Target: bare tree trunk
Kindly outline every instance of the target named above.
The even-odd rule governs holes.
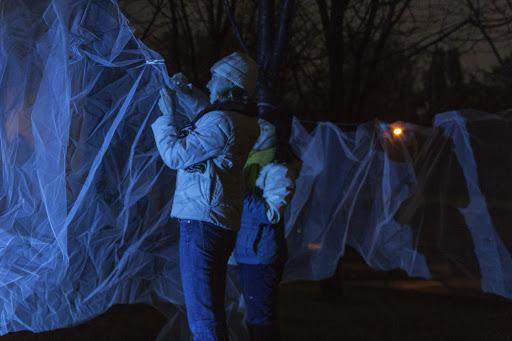
[[[272,42],[274,34],[274,15],[275,5],[273,0],[259,0],[258,19],[258,63],[260,67],[258,84],[257,89],[257,98],[258,102],[266,102],[270,103],[270,80],[269,69],[271,54]]]
[[[373,39],[376,27],[374,26],[378,8],[380,5],[378,0],[372,0],[369,10],[368,18],[365,27],[365,29],[361,43],[359,45],[354,57],[354,69],[351,80],[350,86],[348,108],[348,117],[349,121],[357,121],[357,116],[361,114],[358,110],[357,105],[359,98],[361,87],[362,77],[364,64],[363,61],[368,46]]]
[[[334,119],[343,114],[345,109],[344,74],[345,57],[344,42],[344,21],[346,9],[351,0],[332,1],[330,9],[326,0],[316,0],[317,5],[319,10],[325,38],[328,58],[329,90],[328,99],[329,97],[329,118]]]
[[[280,102],[278,91],[277,81],[284,58],[285,49],[288,42],[289,30],[293,17],[293,12],[295,4],[295,0],[282,0],[280,5],[277,29],[275,21],[275,4],[274,0],[259,0],[258,28],[258,62],[260,66],[260,73],[257,90],[257,101],[261,104],[259,107],[260,112],[266,111]]]

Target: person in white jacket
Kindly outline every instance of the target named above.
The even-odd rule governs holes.
[[[152,125],[157,147],[162,159],[167,166],[178,171],[171,216],[180,220],[180,269],[189,326],[195,340],[228,340],[224,303],[227,262],[233,249],[241,216],[244,191],[243,168],[252,147],[257,139],[259,132],[254,110],[250,109],[249,100],[254,92],[257,76],[257,65],[248,55],[234,53],[218,61],[211,69],[212,77],[207,86],[210,91],[210,105],[196,114],[188,128],[180,130],[176,128],[172,98],[167,91],[162,91],[159,105],[163,114]],[[174,76],[173,81],[173,91],[178,101],[189,96],[191,87],[183,76]],[[200,108],[199,101],[188,101]]]

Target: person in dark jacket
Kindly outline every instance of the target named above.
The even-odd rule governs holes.
[[[247,310],[246,321],[250,334],[251,340],[263,340],[270,341],[279,339],[279,330],[276,311],[277,307],[278,288],[282,275],[286,258],[286,243],[284,233],[283,212],[293,193],[293,167],[287,153],[289,132],[291,128],[291,120],[287,117],[279,122],[275,118],[283,118],[284,114],[277,112],[272,112],[272,114],[258,120],[260,127],[260,135],[245,165],[246,191],[240,229],[238,234],[234,253],[234,257],[238,265],[241,291],[245,301]]]

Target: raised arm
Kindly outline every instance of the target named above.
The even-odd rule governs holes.
[[[186,111],[186,116],[192,121],[199,112],[206,108],[209,103],[208,96],[204,93],[198,88],[191,84],[188,79],[185,75],[181,73],[177,73],[171,77],[169,81],[171,88],[175,93],[177,102],[178,105]]]
[[[159,117],[152,125],[154,135],[157,147],[164,163],[171,169],[184,169],[197,163],[222,155],[233,137],[233,129],[231,120],[224,113],[217,111],[209,113],[201,118],[196,124],[196,126],[186,137],[178,138],[177,130],[173,125],[170,117],[165,115]]]

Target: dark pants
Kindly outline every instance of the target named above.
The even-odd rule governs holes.
[[[279,340],[279,329],[277,312],[278,288],[283,272],[283,264],[238,264],[239,270],[241,289],[246,305],[247,311],[246,322],[252,340],[263,340],[270,341]]]
[[[183,219],[180,223],[180,267],[188,321],[194,340],[199,341],[228,340],[228,334],[224,304],[227,262],[235,243],[236,233],[209,223]]]

